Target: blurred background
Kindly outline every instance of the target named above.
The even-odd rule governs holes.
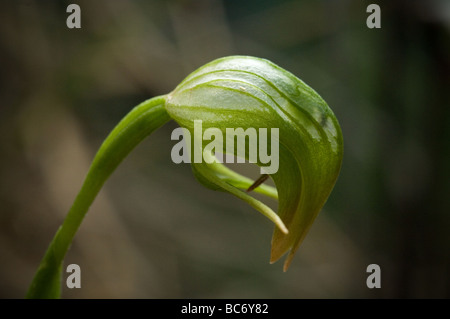
[[[186,75],[205,63],[225,55],[242,54],[266,58],[290,71],[314,88],[328,103],[338,117],[344,134],[345,154],[340,177],[328,201],[296,255],[289,272],[282,272],[282,261],[269,265],[270,243],[273,227],[262,215],[235,197],[206,189],[194,179],[189,164],[174,165],[169,156],[174,143],[169,137],[176,124],[171,122],[154,133],[133,151],[108,181],[86,217],[64,262],[81,266],[82,289],[63,289],[63,298],[450,298],[450,40],[450,2],[445,0],[421,1],[309,0],[261,1],[214,0],[182,1],[53,1],[19,0],[0,2],[0,298],[23,298],[42,256],[79,190],[93,156],[107,134],[131,108],[147,98],[170,92]],[[81,6],[81,29],[66,28],[66,7],[73,2]],[[366,267],[373,263],[381,266],[381,289],[366,288]],[[366,28],[367,6],[373,2],[381,6],[381,29]],[[246,167],[249,176],[258,176],[254,167]],[[277,202],[268,202],[275,210]]]

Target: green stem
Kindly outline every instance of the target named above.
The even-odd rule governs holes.
[[[170,120],[169,116],[164,107],[166,96],[160,96],[148,100],[135,107],[113,130],[102,144],[93,161],[82,187],[64,221],[62,225],[58,230],[48,248],[27,293],[27,298],[59,298],[61,290],[62,262],[80,225],[89,208],[106,180],[121,162],[141,141],[155,130]]]

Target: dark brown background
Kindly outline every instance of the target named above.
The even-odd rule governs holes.
[[[0,16],[0,298],[22,298],[48,244],[75,197],[92,158],[104,137],[133,106],[152,96],[168,93],[189,73],[210,60],[235,53],[267,58],[297,75],[320,93],[337,115],[344,133],[345,157],[339,181],[287,273],[282,273],[282,263],[268,265],[272,225],[255,210],[232,196],[207,190],[196,182],[188,165],[174,165],[170,159],[172,122],[153,134],[127,158],[107,183],[86,218],[65,261],[82,266],[82,289],[63,289],[64,298],[388,298],[450,297],[450,125],[449,102],[450,10],[448,1],[373,1],[382,7],[382,29],[366,28],[366,6],[372,2],[361,0],[323,1],[80,1],[83,28],[70,30],[66,26],[68,1],[1,1]],[[366,287],[366,267],[373,262],[382,266],[382,288],[371,290]],[[253,177],[256,171],[245,166]]]

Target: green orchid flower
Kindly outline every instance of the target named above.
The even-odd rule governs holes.
[[[288,252],[283,270],[288,269],[294,255],[328,197],[338,177],[343,155],[343,142],[341,130],[336,117],[323,99],[312,89],[294,75],[267,60],[248,56],[231,56],[212,61],[189,75],[169,94],[152,98],[132,109],[113,130],[102,144],[93,161],[84,183],[67,216],[48,248],[27,294],[28,298],[58,298],[60,294],[63,259],[85,215],[105,181],[132,149],[155,130],[172,119],[180,125],[185,135],[192,167],[195,176],[205,187],[230,193],[245,201],[272,221],[276,226],[273,235],[270,261],[275,262]],[[262,167],[262,176],[256,182],[231,170],[218,159],[224,155],[243,158]],[[241,141],[249,141],[242,147],[228,148],[218,140],[219,133],[226,135],[230,128],[240,129],[240,136],[234,135],[231,139],[242,137]],[[253,191],[278,199],[278,214],[251,195]],[[267,158],[251,153],[258,147],[265,147],[263,154],[278,155],[275,169],[267,170]],[[251,133],[260,141],[268,138],[263,129],[276,129],[276,133],[266,145],[252,143]],[[276,189],[262,183],[269,175],[275,183]],[[197,125],[200,120],[202,125],[200,132]],[[208,129],[215,134],[206,136]],[[192,159],[200,153],[200,160]],[[227,135],[227,145],[230,140]]]

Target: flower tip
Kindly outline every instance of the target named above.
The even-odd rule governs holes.
[[[292,259],[291,255],[290,257],[289,255],[285,262],[283,268],[283,272],[287,272],[288,268],[289,269]],[[269,262],[270,264],[274,264],[279,258],[273,258],[273,256],[271,256],[271,258]]]
[[[282,255],[281,255],[276,252],[275,253],[272,246],[272,249],[270,259],[270,264],[274,264],[276,262],[280,259]]]
[[[281,219],[277,216],[276,220],[274,220],[274,221],[276,225],[282,233],[286,235],[290,233],[289,232],[287,228]]]
[[[289,269],[292,259],[293,255],[290,254],[287,258],[284,264],[283,268],[283,272],[287,272],[288,268]]]
[[[291,264],[293,257],[295,255],[290,253],[286,259],[285,262],[283,266],[283,272],[287,272]],[[270,264],[274,264],[277,260],[278,261],[281,256],[276,256],[272,254],[272,255],[269,262]]]

